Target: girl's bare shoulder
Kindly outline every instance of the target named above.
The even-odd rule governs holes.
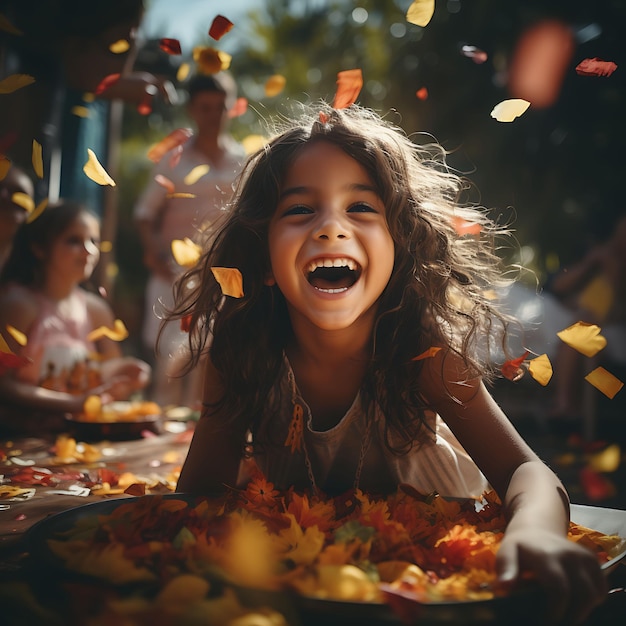
[[[95,327],[102,325],[112,326],[114,319],[113,309],[107,301],[99,295],[91,292],[84,291],[86,305],[89,317]]]
[[[36,293],[30,289],[19,285],[7,285],[0,290],[0,319],[2,322],[2,326],[11,325],[24,332],[28,329],[34,320],[36,319],[40,309],[40,303]]]

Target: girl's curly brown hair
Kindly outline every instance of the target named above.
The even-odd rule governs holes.
[[[469,376],[490,377],[489,350],[496,332],[503,343],[508,321],[485,294],[503,281],[500,262],[493,247],[496,235],[507,233],[477,208],[459,205],[459,198],[467,183],[446,166],[444,149],[436,143],[418,146],[401,130],[372,111],[355,105],[338,111],[323,103],[303,108],[303,114],[248,159],[238,181],[225,222],[211,238],[198,264],[184,275],[176,286],[176,304],[168,319],[188,319],[189,323],[190,369],[198,364],[205,350],[222,376],[225,392],[220,404],[221,413],[244,422],[254,431],[262,415],[273,408],[266,405],[283,367],[283,352],[292,331],[285,301],[278,287],[264,284],[271,271],[268,247],[268,232],[287,170],[298,154],[314,141],[332,142],[364,167],[386,207],[388,227],[395,244],[395,261],[392,276],[380,299],[368,367],[361,390],[365,409],[372,416],[375,404],[383,411],[387,422],[386,445],[399,452],[419,440],[426,405],[418,381],[423,361],[413,359],[433,345],[463,356]],[[236,267],[242,272],[245,296],[239,299],[224,296],[211,271],[212,267]],[[480,235],[459,235],[457,224],[476,223]],[[393,447],[389,436],[392,429],[404,444]]]

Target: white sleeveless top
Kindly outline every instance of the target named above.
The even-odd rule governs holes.
[[[318,431],[313,429],[311,411],[297,389],[290,364],[286,358],[284,374],[275,392],[281,396],[278,415],[264,417],[260,430],[271,438],[272,445],[255,446],[254,459],[267,478],[280,490],[294,486],[298,489],[311,487],[304,447],[308,455],[316,486],[329,495],[342,493],[354,487],[360,459],[363,454],[360,476],[357,487],[369,493],[382,494],[395,492],[399,484],[407,483],[423,494],[435,492],[447,497],[476,498],[490,488],[487,480],[452,433],[441,417],[431,412],[427,420],[432,432],[430,439],[401,455],[397,455],[386,448],[383,438],[384,417],[379,408],[370,437],[367,431],[367,422],[359,393],[342,419],[330,430]],[[294,400],[304,408],[303,432],[304,446],[299,452],[284,444],[292,420]]]

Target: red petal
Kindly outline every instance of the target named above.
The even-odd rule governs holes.
[[[502,366],[501,371],[504,377],[510,380],[516,380],[519,376],[519,371],[522,364],[529,354],[529,351],[526,351],[523,355],[517,358],[506,361]]]
[[[417,90],[416,95],[417,98],[423,101],[427,99],[428,97],[428,91],[426,87],[421,87],[421,88]]]
[[[617,69],[617,65],[613,62],[608,61],[604,61],[596,57],[594,58],[586,58],[575,67],[577,74],[585,76],[609,76]]]
[[[184,128],[180,128],[173,131],[160,141],[149,149],[147,155],[149,159],[156,163],[160,161],[166,153],[183,144],[193,135],[191,129]]]
[[[107,76],[99,83],[94,92],[95,95],[99,95],[101,94],[113,85],[119,80],[121,75],[119,73],[115,73]]]
[[[182,52],[180,43],[178,39],[168,38],[162,38],[159,43],[159,46],[162,50],[171,55],[180,55]]]
[[[229,118],[233,118],[238,117],[246,113],[248,105],[248,100],[244,97],[239,97],[236,101],[232,108],[229,110],[228,115]]]
[[[180,319],[180,328],[182,332],[189,332],[190,328],[191,320],[191,314],[188,315]]]
[[[234,25],[229,19],[221,15],[217,15],[214,19],[209,30],[209,34],[213,39],[218,40],[224,35],[232,29]]]

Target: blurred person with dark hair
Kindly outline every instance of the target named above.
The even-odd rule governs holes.
[[[167,153],[154,168],[147,186],[136,204],[134,215],[143,246],[145,264],[150,272],[145,297],[145,311],[143,327],[143,342],[149,353],[156,353],[155,363],[153,399],[162,405],[177,405],[194,406],[199,404],[201,396],[201,378],[193,372],[183,377],[174,371],[187,337],[177,323],[165,325],[159,338],[160,323],[166,309],[173,304],[173,283],[184,269],[175,262],[171,247],[172,241],[190,239],[195,242],[214,228],[232,191],[232,185],[245,158],[243,147],[232,138],[227,129],[229,119],[228,112],[236,100],[236,85],[230,74],[221,72],[214,75],[197,74],[187,84],[188,100],[186,106],[186,113],[195,126],[194,134],[182,147],[182,153]],[[175,197],[162,183],[162,176],[170,182],[175,192],[190,195]],[[188,177],[194,169],[196,174]]]

